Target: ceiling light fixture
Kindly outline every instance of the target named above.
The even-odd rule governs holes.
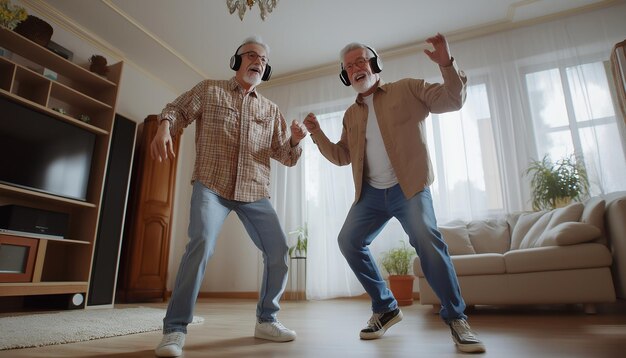
[[[246,6],[251,10],[255,3],[259,5],[260,11],[260,15],[263,21],[264,21],[269,14],[273,11],[277,4],[279,0],[226,0],[227,6],[231,15],[238,9],[238,14],[242,22],[246,11]]]

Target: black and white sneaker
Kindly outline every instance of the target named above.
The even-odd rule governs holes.
[[[366,340],[376,339],[382,337],[388,328],[401,321],[403,317],[402,312],[397,307],[395,310],[388,312],[380,314],[374,313],[369,320],[367,324],[367,327],[360,331],[360,338]]]
[[[476,336],[465,319],[454,319],[449,324],[453,340],[460,351],[467,353],[482,353],[486,351],[485,346]]]

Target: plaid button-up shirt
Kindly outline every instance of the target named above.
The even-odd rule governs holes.
[[[170,133],[174,136],[179,133],[192,122],[196,121],[196,158],[191,182],[197,180],[225,199],[246,202],[252,202],[269,196],[270,170],[270,157],[287,166],[294,166],[302,153],[301,146],[291,147],[286,121],[280,112],[278,106],[255,91],[246,94],[234,77],[229,80],[204,80],[166,106],[158,119],[171,121]]]

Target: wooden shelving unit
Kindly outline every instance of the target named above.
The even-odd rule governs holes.
[[[14,32],[1,28],[0,33],[0,46],[12,55],[0,58],[0,95],[56,119],[95,133],[96,139],[86,201],[76,200],[0,183],[0,205],[14,204],[69,214],[68,236],[63,239],[33,237],[12,233],[0,233],[0,241],[22,243],[30,245],[35,241],[35,248],[31,253],[35,256],[31,274],[21,282],[9,282],[0,275],[0,296],[20,296],[83,293],[87,296],[103,192],[103,187],[119,84],[123,66],[122,62],[111,65],[106,79],[61,57],[45,48]],[[45,69],[56,72],[56,79],[51,79],[43,75]],[[81,114],[89,116],[89,123],[78,119]],[[60,113],[57,108],[63,108],[66,113]],[[5,119],[0,116],[0,122]]]

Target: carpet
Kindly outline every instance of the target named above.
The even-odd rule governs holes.
[[[125,308],[74,310],[59,312],[6,317],[0,318],[0,350],[34,347],[77,342],[124,335],[160,330],[162,329],[162,322],[166,310],[146,307],[138,307],[136,308]],[[192,324],[198,324],[204,322],[203,318],[194,316]]]

